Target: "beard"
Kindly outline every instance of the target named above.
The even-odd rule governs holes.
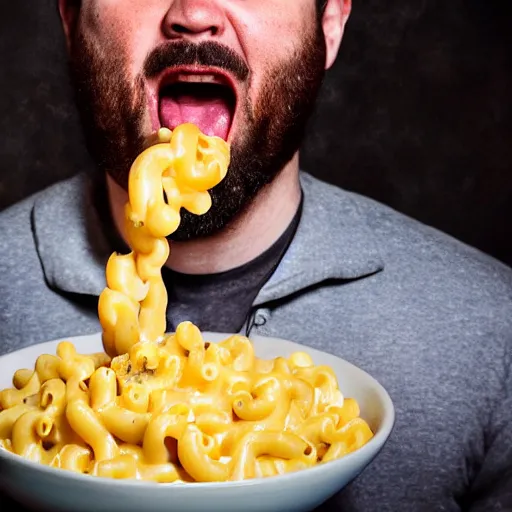
[[[271,183],[299,149],[323,79],[326,51],[321,23],[317,20],[303,36],[300,45],[288,59],[266,70],[260,91],[254,103],[247,97],[237,99],[237,115],[242,119],[231,143],[231,160],[227,175],[221,183],[210,190],[213,205],[206,214],[198,216],[182,209],[180,226],[168,239],[175,241],[184,241],[211,236],[228,227],[230,223],[249,207],[254,198]],[[77,106],[81,117],[87,147],[99,170],[108,174],[127,191],[129,171],[134,160],[148,145],[148,134],[143,132],[147,117],[147,102],[145,90],[145,79],[155,76],[171,66],[194,64],[217,67],[232,73],[247,90],[250,76],[250,71],[244,61],[228,47],[215,42],[170,42],[154,50],[147,56],[143,71],[134,80],[129,78],[121,52],[105,45],[102,50],[93,46],[80,27],[71,45],[70,66]]]

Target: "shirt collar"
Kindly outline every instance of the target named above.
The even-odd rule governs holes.
[[[65,181],[57,184],[39,196],[34,205],[33,220],[36,245],[47,283],[52,288],[71,293],[99,296],[106,284],[105,277],[105,265],[113,249],[107,238],[103,229],[104,224],[95,202],[97,190],[96,181],[83,173]]]
[[[374,241],[372,232],[363,219],[351,194],[322,182],[305,173],[301,173],[301,183],[304,194],[302,216],[294,238],[275,272],[260,291],[255,301],[255,305],[277,300],[329,279],[353,280],[373,274],[383,269],[384,265]],[[107,199],[100,186],[87,175],[82,174],[58,184],[39,196],[34,205],[34,233],[38,252],[46,279],[50,287],[71,293],[99,296],[105,286],[105,265],[114,248],[109,226],[105,228],[105,217],[100,211],[108,208]]]
[[[383,261],[375,243],[373,234],[358,209],[356,202],[351,194],[341,189],[317,180],[307,173],[301,173],[301,184],[303,191],[303,213],[294,238],[275,272],[259,293],[255,301],[256,306],[286,297],[301,290],[327,280],[352,280],[368,276],[380,271],[385,267]]]

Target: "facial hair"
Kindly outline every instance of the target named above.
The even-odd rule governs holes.
[[[242,119],[231,143],[231,162],[225,179],[211,190],[212,206],[206,214],[199,217],[183,209],[180,227],[169,238],[176,241],[183,241],[211,236],[228,227],[230,223],[249,207],[254,198],[275,179],[300,147],[307,122],[314,108],[315,101],[325,73],[325,42],[320,22],[318,19],[309,32],[305,32],[299,47],[288,59],[266,70],[261,89],[253,104],[248,97],[237,99],[238,116]],[[229,72],[239,81],[242,90],[247,90],[251,74],[243,59],[229,48],[214,41],[195,43],[186,41],[170,42],[153,50],[146,58],[143,70],[134,80],[129,78],[122,52],[116,51],[107,44],[100,50],[91,43],[84,32],[79,28],[71,46],[70,67],[78,107],[88,148],[100,171],[107,173],[126,190],[129,171],[134,159],[146,148],[148,135],[143,129],[147,116],[147,103],[144,84],[146,79],[157,76],[169,67],[183,65],[212,66]]]

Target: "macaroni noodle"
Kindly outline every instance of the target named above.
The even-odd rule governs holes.
[[[172,133],[165,129],[159,132],[160,142],[145,150],[133,163],[129,176],[129,201],[126,207],[126,230],[129,244],[133,250],[129,255],[113,254],[108,261],[106,271],[107,287],[100,296],[98,308],[100,322],[103,328],[103,340],[106,352],[111,356],[127,353],[138,341],[156,341],[164,336],[166,324],[167,293],[161,275],[161,269],[169,257],[169,245],[165,237],[173,233],[179,226],[181,207],[197,215],[205,214],[211,206],[209,191],[225,177],[229,163],[229,148],[221,138],[204,136],[196,126],[187,123],[179,126]]]
[[[306,354],[300,353],[267,361],[255,357],[251,342],[243,336],[234,335],[219,343],[205,342],[198,328],[189,322],[179,324],[177,331],[156,342],[141,342],[133,346],[129,353],[117,356],[109,362],[92,355],[77,355],[70,343],[62,342],[57,349],[57,378],[46,372],[41,360],[56,361],[45,355],[40,356],[30,377],[25,369],[12,382],[25,385],[0,392],[0,437],[4,448],[33,461],[77,472],[106,477],[141,479],[159,482],[201,482],[228,481],[276,475],[298,470],[341,457],[363,446],[373,435],[368,425],[359,416],[359,408],[355,399],[343,398],[331,370],[314,364]],[[95,366],[98,359],[104,366]]]
[[[129,255],[112,254],[106,269],[107,287],[100,296],[98,308],[106,354],[79,355],[69,341],[58,344],[56,355],[40,355],[33,370],[21,369],[14,373],[13,388],[0,391],[0,447],[33,461],[58,468],[101,477],[147,480],[158,482],[214,482],[266,477],[303,469],[341,457],[365,445],[374,435],[361,416],[356,400],[343,397],[333,370],[325,366],[315,366],[310,356],[302,352],[269,360],[256,358],[251,340],[236,334],[219,343],[206,342],[198,328],[189,322],[180,323],[175,333],[165,335],[166,292],[160,272],[170,253],[166,237],[178,228],[181,208],[203,215],[212,205],[208,191],[224,178],[229,162],[228,145],[220,139],[204,136],[194,125],[184,124],[174,130],[160,129],[159,142],[142,153],[133,164],[129,179],[129,202],[126,208],[127,234],[132,251]]]

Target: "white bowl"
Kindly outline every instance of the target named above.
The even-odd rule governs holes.
[[[285,357],[296,351],[307,351],[317,365],[330,365],[336,373],[342,393],[357,400],[361,409],[361,415],[369,424],[375,435],[365,446],[343,458],[308,469],[279,476],[235,482],[215,483],[163,484],[108,479],[78,474],[33,463],[0,449],[0,486],[5,493],[33,510],[70,511],[100,511],[141,512],[145,510],[171,512],[214,511],[231,512],[299,512],[313,510],[352,481],[374,458],[382,448],[392,429],[394,422],[394,407],[388,394],[378,382],[365,372],[340,358],[291,342],[280,339],[252,336],[257,356],[263,358]],[[12,386],[12,375],[20,368],[33,368],[39,354],[55,354],[59,340],[37,345],[0,357],[0,389]],[[74,343],[79,353],[103,351],[100,334],[66,339]],[[212,342],[223,340],[229,335],[205,333],[204,338]]]

